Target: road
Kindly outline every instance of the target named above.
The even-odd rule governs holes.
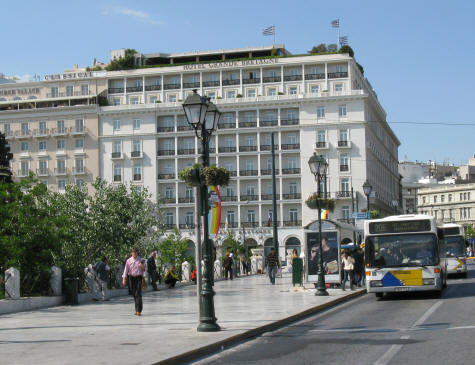
[[[253,340],[246,342],[194,363],[199,365],[212,364],[284,364],[299,365],[322,364],[369,365],[448,364],[475,364],[475,262],[469,266],[468,278],[449,278],[448,285],[441,297],[411,293],[392,295],[379,300],[372,294],[367,294],[350,302],[306,319],[277,331],[265,334]]]

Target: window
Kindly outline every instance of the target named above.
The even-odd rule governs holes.
[[[255,122],[255,116],[253,112],[245,112],[244,119],[245,122]]]
[[[114,120],[113,123],[113,130],[115,131],[119,131],[121,126],[121,124],[120,120]]]
[[[436,203],[437,203],[437,197],[435,194],[433,197],[433,202]]]
[[[249,223],[255,223],[256,219],[255,212],[254,210],[248,210],[247,214],[247,218]]]
[[[46,135],[47,133],[47,126],[46,121],[40,121],[39,124],[39,133],[42,135]]]
[[[5,123],[4,126],[4,128],[3,128],[5,136],[9,136],[11,133],[10,125],[9,123]]]
[[[137,97],[132,97],[131,100],[131,104],[137,105],[138,103],[139,105],[139,98]]]
[[[174,172],[174,165],[170,164],[167,164],[165,167],[165,173],[168,174],[173,174]]]
[[[28,123],[21,123],[21,134],[22,136],[26,136],[29,135],[29,127]]]
[[[312,66],[311,73],[313,74],[317,74],[319,73],[319,69],[318,66],[314,66],[313,68]]]
[[[276,116],[274,111],[266,111],[264,114],[264,116],[266,121],[271,121],[276,119]]]
[[[452,202],[452,194],[448,194],[448,202]]]
[[[225,137],[224,143],[225,147],[230,148],[234,146],[234,138],[230,137]]]
[[[166,224],[169,228],[170,227],[174,225],[174,214],[170,212],[167,212],[166,215]]]
[[[267,159],[266,163],[267,169],[267,170],[271,170],[272,168],[272,159]]]
[[[78,187],[82,187],[85,183],[83,179],[76,179],[76,186]]]
[[[223,119],[225,124],[230,124],[234,123],[234,117],[232,113],[226,113],[225,115],[224,113]]]
[[[20,164],[20,175],[23,176],[27,176],[29,173],[29,161],[21,161]]]
[[[234,171],[234,164],[232,162],[228,161],[227,161],[225,165],[226,169],[230,171]]]
[[[272,69],[269,73],[269,76],[273,78],[279,77],[278,76],[278,75],[277,71],[273,70]]]
[[[134,140],[132,143],[132,152],[136,152],[140,153],[141,149],[141,141],[139,140]],[[133,157],[135,157],[134,155]]]
[[[348,192],[350,191],[350,187],[349,178],[344,178],[340,180],[340,188],[342,192]]]
[[[112,101],[114,106],[116,106],[120,105],[120,98],[113,98],[113,99]]]
[[[467,200],[467,194],[465,193],[463,193],[463,200]]]
[[[49,90],[51,90],[51,97],[58,97],[59,93],[58,91],[58,87],[53,87]]]
[[[158,99],[157,96],[151,96],[149,100],[151,101],[149,102],[153,104],[156,103]]]
[[[292,196],[293,195],[297,194],[297,183],[295,182],[291,182],[289,185],[289,192]]]
[[[41,151],[46,151],[47,149],[47,142],[45,141],[40,141],[39,144],[38,148],[40,152]]]
[[[227,98],[236,98],[236,92],[234,91],[228,91],[227,94]]]
[[[445,195],[441,195],[441,202],[442,204],[445,200]]]
[[[470,192],[468,192],[467,195],[467,200],[470,200]]]
[[[325,143],[326,141],[326,131],[324,130],[318,130],[317,135],[317,142],[320,143]]]
[[[73,86],[66,86],[66,96],[73,96],[74,90]]]
[[[84,171],[84,161],[81,157],[80,159],[75,159],[75,172],[78,173],[83,173]]]
[[[343,153],[341,154],[340,155],[340,171],[349,171],[349,166],[348,155],[347,153]]]
[[[247,171],[254,170],[254,161],[252,160],[247,160],[245,163],[246,169]]]
[[[319,86],[317,85],[312,85],[311,88],[311,93],[318,93],[319,91]]]
[[[267,92],[268,97],[269,96],[273,96],[277,95],[277,89],[275,88],[269,88]]]
[[[214,92],[208,92],[207,95],[210,99],[216,99],[216,93]]]
[[[254,136],[246,136],[245,140],[246,142],[246,146],[254,146],[256,145],[255,141]]]
[[[290,87],[289,90],[289,94],[292,95],[296,95],[297,93],[297,87]]]
[[[254,196],[255,194],[255,186],[253,185],[248,185],[247,188],[247,195],[250,196]]]
[[[62,191],[65,191],[66,183],[66,181],[64,180],[59,180],[57,181],[58,191],[64,192]]]
[[[65,150],[66,142],[66,141],[61,139],[57,141],[57,150],[59,151],[63,151]]]
[[[422,201],[424,205],[426,202],[426,197],[424,197],[426,196],[422,197]],[[450,195],[449,194],[449,196],[450,196]],[[449,199],[449,201],[450,201],[450,200]]]
[[[298,119],[297,116],[297,111],[295,110],[288,110],[287,113],[287,119],[290,120],[294,120]]]
[[[445,210],[441,210],[441,219],[444,220],[445,218]]]
[[[185,218],[185,220],[186,226],[191,227],[193,226],[194,222],[194,213],[192,212],[187,212]]]
[[[81,95],[88,95],[89,93],[89,89],[88,85],[81,85]]]
[[[339,117],[342,118],[346,118],[347,116],[347,110],[346,105],[339,105]]]
[[[188,199],[192,199],[193,197],[193,188],[187,186],[185,189],[185,197]]]
[[[177,97],[176,94],[169,94],[168,97],[168,102],[175,102],[177,101]]]
[[[294,208],[290,208],[292,209],[289,209],[289,213],[290,219],[291,222],[296,223],[298,222],[298,210]]]
[[[167,200],[171,200],[174,199],[174,189],[172,187],[168,186],[169,187],[166,187],[165,193],[165,197]]]
[[[344,69],[342,65],[336,65],[336,72],[339,73],[344,72]]]
[[[339,133],[339,141],[346,141],[344,142],[348,141],[348,132],[345,128],[344,130],[340,130]]]
[[[75,120],[75,131],[78,132],[83,132],[84,130],[84,120],[80,119],[76,119],[78,120]]]
[[[113,144],[113,153],[121,153],[121,141],[114,141]]]
[[[63,160],[57,160],[57,173],[62,174],[66,173],[66,161],[62,159]]]
[[[84,140],[82,139],[75,139],[75,149],[78,150],[82,150],[84,146]]]
[[[58,122],[57,120],[57,133],[60,134],[64,134],[65,132],[65,124],[63,120],[59,120]]]
[[[141,121],[140,119],[134,119],[133,122],[133,129],[135,130],[140,129]]]
[[[350,207],[348,206],[343,206],[342,209],[342,218],[348,220],[350,219]]]
[[[463,195],[464,194],[460,193],[460,199],[458,200],[462,201],[463,199]]]
[[[122,166],[118,164],[115,164],[113,170],[113,181],[116,182],[121,182],[122,178]]]
[[[341,95],[343,90],[343,84],[339,83],[337,84],[335,84],[334,88],[336,96],[337,95]]]
[[[21,142],[21,152],[28,152],[29,150],[29,143],[27,142]]]
[[[287,143],[291,145],[293,145],[297,144],[297,138],[295,134],[289,134],[287,137]]]
[[[288,163],[288,168],[291,169],[296,169],[297,167],[297,162],[295,158],[289,158]]]
[[[290,70],[290,75],[293,76],[298,76],[299,74],[299,69],[295,68]]]
[[[140,165],[134,165],[133,170],[133,181],[141,181],[142,179],[142,166]]]
[[[256,97],[256,89],[248,89],[247,92],[247,97]]]
[[[325,119],[325,107],[323,106],[319,106],[321,107],[317,107],[317,119]]]
[[[229,187],[229,185],[226,189],[226,195],[227,197],[231,197],[234,196],[234,189],[233,187]]]
[[[228,224],[233,225],[235,221],[235,212],[233,211],[227,211],[226,216],[226,217]]]

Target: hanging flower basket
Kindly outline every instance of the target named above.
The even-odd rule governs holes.
[[[182,170],[179,174],[179,179],[183,180],[190,186],[198,186],[202,184],[209,186],[224,186],[228,184],[230,179],[230,172],[226,169],[222,167],[213,166],[202,168],[200,164],[196,164],[191,167]]]
[[[306,201],[307,206],[311,209],[318,209],[318,205],[320,205],[320,208],[323,209],[333,212],[335,207],[335,200],[331,199],[319,198],[317,193],[315,193],[308,197]]]
[[[195,164],[192,166],[184,169],[180,171],[178,176],[180,180],[182,180],[186,182],[188,186],[200,186],[201,184],[201,168],[199,164]]]

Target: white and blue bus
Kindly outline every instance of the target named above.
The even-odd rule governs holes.
[[[447,277],[446,260],[440,256],[440,248],[444,246],[441,233],[437,228],[435,218],[427,215],[400,215],[387,217],[382,219],[367,220],[364,225],[365,243],[365,270],[367,291],[375,293],[377,297],[382,297],[384,293],[395,292],[430,291],[435,291],[441,293],[446,284]]]
[[[462,226],[457,224],[448,223],[439,226],[438,228],[443,232],[445,247],[443,254],[447,261],[447,274],[461,274],[465,277],[467,277],[467,265],[465,256],[466,248],[464,234],[464,230]]]

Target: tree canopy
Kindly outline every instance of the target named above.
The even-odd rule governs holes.
[[[121,56],[121,57],[113,59],[105,68],[107,71],[111,71],[122,70],[131,69],[135,68],[135,58],[136,50],[132,49],[127,49],[126,48],[124,57]]]
[[[0,181],[7,182],[12,182],[12,175],[9,162],[13,158],[13,154],[10,152],[10,148],[4,134],[0,132]]]

